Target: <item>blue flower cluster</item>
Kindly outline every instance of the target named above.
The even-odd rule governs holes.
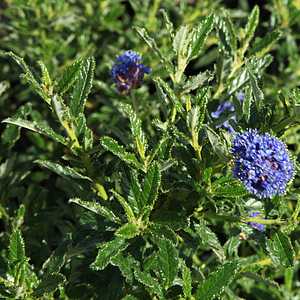
[[[293,178],[294,170],[294,165],[290,158],[285,144],[275,137],[268,134],[259,134],[257,130],[250,129],[250,130],[237,134],[234,139],[231,151],[234,157],[234,162],[233,175],[242,181],[247,190],[255,195],[259,198],[270,198],[276,195],[280,195],[285,193],[288,182]]]
[[[147,74],[151,73],[151,69],[142,64],[141,63],[142,59],[140,55],[135,52],[131,50],[127,50],[121,55],[117,57],[116,62],[113,66],[111,71],[112,77],[116,85],[119,92],[123,94],[127,94],[133,89],[138,88],[141,84],[143,80],[145,72]]]
[[[226,113],[233,112],[235,112],[235,108],[233,104],[229,101],[225,101],[221,103],[218,105],[217,110],[211,113],[212,118],[217,119],[218,119],[223,115]],[[235,131],[228,121],[231,120],[236,121],[236,116],[233,114],[230,118],[226,120],[222,123],[216,126],[218,128],[222,127],[223,128],[225,129],[230,133],[236,132]],[[241,103],[244,99],[244,93],[240,92],[237,94],[237,98]]]
[[[252,222],[248,222],[247,224],[253,228],[261,232],[265,231],[265,225],[263,224]],[[261,215],[261,213],[259,212],[253,212],[249,214],[249,217],[260,217]]]

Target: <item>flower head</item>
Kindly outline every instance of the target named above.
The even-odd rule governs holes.
[[[218,119],[223,115],[230,112],[235,112],[235,108],[233,104],[229,101],[225,101],[221,103],[218,105],[217,110],[211,113],[212,118],[217,119]],[[233,114],[230,118],[226,120],[222,123],[216,126],[218,128],[219,128],[221,127],[225,129],[230,133],[236,132],[235,131],[228,121],[231,120],[236,121],[236,116]],[[237,98],[241,103],[244,99],[244,93],[240,92],[237,94]]]
[[[276,195],[281,195],[285,193],[288,182],[292,179],[294,172],[294,166],[290,158],[285,144],[275,137],[268,134],[259,134],[257,130],[250,130],[237,134],[234,139],[231,151],[234,157],[234,162],[233,175],[242,181],[247,190],[260,198],[270,198]]]
[[[127,50],[121,55],[117,57],[116,61],[111,70],[112,77],[116,85],[119,92],[125,94],[129,93],[131,89],[138,88],[141,84],[143,80],[145,73],[149,74],[151,70],[150,68],[145,66],[141,63],[142,59],[140,55],[135,52],[131,50]]]
[[[253,228],[261,232],[265,231],[265,225],[263,224],[258,223],[254,222],[248,222],[247,224]],[[249,217],[260,217],[261,215],[261,213],[259,212],[253,212],[249,214]]]

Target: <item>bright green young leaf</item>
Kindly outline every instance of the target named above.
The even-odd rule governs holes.
[[[204,71],[206,72],[199,73],[198,75],[194,76],[188,78],[182,88],[182,94],[190,93],[190,92],[199,88],[205,83],[206,83],[210,82],[213,78],[213,74],[209,71]]]
[[[252,11],[248,19],[248,21],[245,30],[245,35],[243,41],[243,47],[244,51],[248,48],[249,44],[253,37],[259,21],[259,7],[257,6],[255,6]]]
[[[37,81],[26,63],[25,63],[24,59],[18,56],[12,52],[6,52],[0,51],[0,57],[2,56],[6,56],[11,58],[20,66],[24,73],[24,74],[21,75],[33,90],[35,92],[45,101],[50,105],[50,100],[49,96],[46,91],[42,88],[41,84]]]
[[[39,160],[34,161],[39,164],[41,166],[48,169],[57,174],[64,177],[68,178],[68,177],[76,179],[81,179],[85,180],[92,181],[89,177],[86,176],[79,173],[79,172],[72,168],[68,166],[63,166],[57,163],[51,162],[52,161]]]
[[[110,262],[113,258],[114,257],[127,248],[128,244],[126,243],[124,239],[119,238],[115,238],[115,239],[102,245],[101,245],[96,258],[95,261],[91,264],[91,268],[98,271],[99,270],[103,270]]]
[[[82,62],[82,58],[80,58],[78,59],[70,65],[65,68],[61,77],[58,82],[57,86],[58,92],[61,96],[62,95],[69,91],[69,90],[73,85],[79,74]]]
[[[136,224],[131,223],[127,223],[122,226],[123,227],[118,228],[118,229],[115,234],[120,237],[124,239],[130,239],[136,237],[139,233],[139,229]]]
[[[15,230],[11,235],[9,241],[9,257],[10,263],[15,264],[13,263],[25,261],[26,258],[25,253],[25,246],[24,241],[22,237],[21,232],[20,230]]]
[[[194,29],[192,38],[191,49],[191,54],[189,58],[194,59],[199,56],[206,40],[209,34],[212,30],[214,25],[214,17],[215,16],[211,15],[207,17],[199,24],[199,26],[198,27]]]
[[[30,121],[18,118],[8,118],[4,120],[1,122],[11,124],[24,128],[25,128],[38,133],[46,136],[54,140],[55,141],[64,145],[68,145],[66,139],[62,136],[53,131],[52,128],[51,128],[46,125],[42,123],[39,123],[35,121]]]
[[[90,92],[93,83],[95,64],[95,60],[92,56],[82,60],[79,72],[74,83],[73,91],[71,96],[70,107],[70,112],[73,116],[77,116],[79,113],[83,113],[87,97]]]
[[[116,192],[117,191],[112,190],[111,191],[120,204],[123,208],[126,214],[128,222],[130,223],[134,223],[136,220],[136,218],[133,211],[135,209],[130,206],[130,205],[125,199],[125,198]]]
[[[250,87],[246,91],[244,99],[242,106],[243,115],[244,115],[246,122],[249,122],[251,114],[251,107],[253,100],[253,98]]]
[[[192,282],[191,273],[190,269],[186,266],[184,262],[182,262],[182,277],[183,289],[184,295],[187,299],[191,298],[192,290]]]
[[[239,264],[235,261],[230,261],[232,262],[227,262],[220,267],[217,271],[210,273],[208,277],[201,283],[197,290],[196,295],[196,299],[207,300],[212,300],[219,296],[223,292],[226,287],[228,287],[233,280],[239,269]]]
[[[165,289],[167,289],[172,286],[174,280],[177,275],[178,269],[179,260],[178,259],[178,252],[173,243],[168,239],[161,239],[158,244],[159,251],[158,252],[158,262],[159,270],[162,282]]]
[[[148,147],[147,140],[142,128],[142,123],[135,112],[133,111],[132,107],[128,104],[121,103],[120,106],[121,111],[130,119],[130,126],[133,138],[134,138],[136,147],[139,154],[142,159],[144,160],[146,156],[146,151]]]
[[[74,198],[69,200],[70,203],[74,203],[97,214],[102,216],[107,219],[115,223],[119,223],[121,222],[120,218],[115,215],[111,210],[106,207],[101,205],[101,204],[94,201],[85,201],[78,198]]]
[[[279,265],[283,267],[290,267],[294,265],[294,259],[295,255],[294,250],[289,237],[283,233],[279,231],[274,234],[274,235],[271,240],[267,240],[267,248],[273,262],[277,265]]]

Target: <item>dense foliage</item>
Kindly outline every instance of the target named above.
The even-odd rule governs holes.
[[[300,3],[296,0],[257,1],[258,7],[253,1],[171,0],[71,0],[5,0],[0,3],[0,96],[1,118],[0,177],[0,299],[204,299],[300,299],[299,261],[300,257],[300,196],[299,192],[300,118],[300,53],[298,49],[300,24]]]

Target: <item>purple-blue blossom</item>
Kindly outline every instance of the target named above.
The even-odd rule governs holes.
[[[145,74],[149,74],[152,70],[148,67],[147,67],[141,63],[142,59],[140,55],[135,52],[131,50],[127,50],[121,55],[117,57],[116,61],[112,68],[111,73],[113,80],[115,83],[119,92],[122,94],[128,94],[131,90],[139,87],[142,83]]]
[[[217,119],[218,119],[225,113],[235,112],[235,108],[233,104],[229,101],[225,101],[221,103],[220,103],[215,111],[211,113],[212,118]],[[231,120],[236,121],[236,117],[234,113],[230,118],[226,120],[222,123],[216,126],[218,128],[222,127],[223,128],[225,129],[230,133],[236,132],[235,131],[228,121]],[[243,92],[239,92],[237,95],[237,98],[241,103],[244,99],[244,94]]]
[[[248,222],[247,224],[253,228],[261,232],[265,231],[265,225],[263,224],[258,223],[254,222]],[[261,217],[261,213],[259,212],[253,212],[249,214],[249,217],[253,218],[257,217]]]
[[[285,193],[287,185],[293,177],[294,173],[294,165],[289,156],[289,154],[285,144],[277,138],[266,133],[261,134],[255,129],[251,129],[238,134],[234,138],[231,151],[233,155],[234,159],[233,175],[241,181],[249,192],[255,195],[259,198],[271,198],[276,195],[281,195]]]

